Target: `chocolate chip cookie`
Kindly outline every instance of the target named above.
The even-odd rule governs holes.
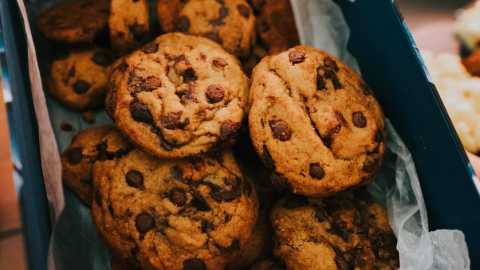
[[[386,134],[383,113],[371,90],[357,73],[336,58],[320,50],[306,46],[298,46],[280,54],[264,58],[253,72],[250,99],[249,125],[251,137],[256,150],[266,165],[274,170],[271,179],[273,186],[280,190],[286,189],[298,194],[309,196],[328,196],[352,186],[368,184],[373,180],[380,167],[385,149]]]
[[[274,242],[274,255],[284,262],[288,269],[346,270],[351,269],[361,270],[366,269],[399,269],[399,256],[396,247],[397,240],[390,228],[386,209],[378,203],[363,189],[357,189],[325,198],[309,198],[299,195],[290,194],[285,198],[278,201],[271,212],[271,222],[275,233]]]
[[[242,71],[236,58],[226,52],[217,44],[205,38],[185,35],[180,33],[174,33],[161,36],[141,49],[117,61],[113,67],[106,103],[106,111],[124,134],[137,146],[150,154],[165,158],[177,158],[198,155],[208,152],[215,153],[219,148],[232,144],[245,112],[247,105],[249,81]]]
[[[77,1],[65,2],[57,5],[49,9],[42,14],[37,21],[37,28],[50,40],[67,43],[91,42],[97,37],[107,32],[110,9],[110,1],[106,0],[75,0]]]
[[[179,32],[206,37],[218,43],[224,47],[226,51],[238,57],[243,58],[248,57],[256,38],[255,31],[255,17],[249,4],[243,0],[192,0],[188,1],[178,0],[161,0],[157,3],[160,25],[165,32]]]
[[[245,244],[251,233],[256,222],[258,211],[258,204],[256,192],[252,182],[242,176],[230,149],[219,153],[218,158],[188,159],[159,159],[136,149],[120,159],[110,160],[95,163],[94,174],[95,199],[92,208],[92,212],[94,223],[100,235],[113,253],[119,255],[123,261],[142,269],[223,269]]]
[[[264,260],[257,263],[253,266],[252,266],[251,270],[286,270],[286,267],[281,263],[280,263],[273,259],[267,259],[269,260]]]
[[[71,144],[61,156],[62,168],[62,177],[64,181],[72,190],[76,192],[79,196],[86,204],[91,205],[93,200],[93,185],[92,174],[94,163],[99,160],[101,161],[121,157],[133,148],[133,145],[127,142],[116,128],[111,125],[106,125],[85,130],[81,132],[76,136]]]
[[[109,27],[110,39],[113,50],[119,55],[125,55],[143,46],[146,42],[149,29],[149,9],[147,0],[111,0],[110,7]]]
[[[113,58],[108,50],[97,47],[86,47],[80,49],[78,48],[56,53],[50,67],[48,76],[46,80],[47,88],[48,92],[57,98],[63,103],[75,111],[84,111],[101,107],[104,105],[107,88],[108,74],[110,66],[113,62]]]
[[[251,1],[254,12],[257,17],[256,24],[259,39],[262,44],[269,49],[269,54],[277,54],[295,46],[300,45],[299,36],[297,31],[296,24],[290,1],[291,0],[253,0]]]

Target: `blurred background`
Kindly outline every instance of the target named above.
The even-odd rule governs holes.
[[[0,243],[0,270],[22,270],[26,269],[23,243],[17,192],[22,187],[22,180],[20,175],[21,167],[16,147],[15,132],[12,127],[8,128],[9,116],[11,117],[11,95],[9,91],[7,70],[5,66],[5,54],[3,46],[2,28],[0,23],[0,67],[1,71],[0,84],[3,94],[0,94],[0,187]],[[449,52],[457,56],[460,51],[460,46],[453,32],[453,24],[457,10],[472,2],[467,0],[396,0],[397,4],[419,48],[428,50],[437,53]],[[373,1],[371,0],[355,0],[359,1]]]

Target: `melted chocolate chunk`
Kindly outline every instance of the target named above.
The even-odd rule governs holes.
[[[220,85],[215,84],[213,85],[208,86],[206,94],[209,103],[216,103],[221,101],[222,100],[223,100],[225,94],[224,93],[223,87]]]
[[[130,110],[132,117],[135,121],[142,122],[150,124],[153,123],[153,116],[152,116],[147,104],[141,103],[141,102],[137,100],[133,100],[130,107]]]
[[[146,54],[150,54],[154,53],[158,51],[158,44],[156,44],[152,42],[147,44],[143,47],[143,52]]]
[[[225,59],[221,58],[215,58],[213,61],[213,65],[219,68],[223,68],[222,69],[227,65],[228,65],[228,63]]]
[[[176,180],[183,182],[184,181],[183,176],[183,171],[180,167],[175,165],[176,166],[171,167],[170,170],[171,177]]]
[[[141,233],[145,233],[151,230],[155,225],[155,221],[153,217],[150,214],[146,213],[140,213],[136,218],[136,224],[137,230]]]
[[[170,113],[162,117],[161,122],[161,123],[164,128],[172,130],[176,128],[180,123],[180,119],[183,112],[181,111],[179,112]]]
[[[354,112],[352,115],[352,121],[355,127],[362,128],[366,127],[367,123],[367,121],[365,117],[362,112],[358,111],[359,112]]]
[[[140,172],[136,170],[130,170],[126,175],[126,180],[127,184],[131,187],[138,188],[142,186],[143,186],[144,180],[143,174]]]
[[[210,211],[211,209],[208,205],[206,201],[200,193],[196,191],[195,190],[192,194],[193,198],[191,202],[194,207],[199,211]]]
[[[311,164],[310,165],[310,175],[314,178],[319,180],[323,179],[325,175],[325,171],[324,170],[320,165],[319,163],[313,163]]]
[[[223,5],[222,5],[219,10],[219,17],[215,19],[210,20],[209,23],[215,26],[217,26],[225,24],[224,20],[229,14],[229,8],[228,8]]]
[[[76,148],[70,149],[66,154],[68,163],[72,164],[73,165],[80,163],[81,159],[82,160],[83,155],[82,153],[83,149],[82,147],[78,147]]]
[[[293,65],[298,64],[304,62],[305,58],[305,53],[298,51],[293,51],[289,53],[289,60]]]
[[[234,122],[230,120],[226,120],[222,125],[220,131],[220,139],[224,141],[228,140],[234,137],[240,127],[240,123],[234,123]]]
[[[290,140],[291,136],[291,130],[289,126],[282,120],[270,120],[269,123],[274,137],[277,139],[281,141],[286,141]]]
[[[79,79],[74,83],[72,87],[74,92],[79,95],[84,94],[91,88],[91,84],[83,80]]]
[[[170,191],[170,195],[169,198],[172,203],[180,207],[184,206],[187,200],[187,198],[186,194],[184,190],[180,188],[174,188]]]

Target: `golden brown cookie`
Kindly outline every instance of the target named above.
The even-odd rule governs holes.
[[[93,198],[93,185],[92,174],[94,163],[99,160],[102,161],[107,159],[111,159],[121,157],[132,149],[133,145],[129,144],[115,127],[111,125],[97,127],[88,129],[81,132],[76,136],[71,144],[61,156],[62,168],[62,177],[64,181],[72,190],[76,192],[79,196],[86,204],[91,205]]]
[[[252,182],[242,176],[230,150],[226,150],[219,154],[218,159],[209,158],[184,160],[175,160],[159,159],[135,149],[121,159],[110,160],[95,163],[94,175],[95,201],[92,206],[92,212],[94,223],[100,235],[113,253],[118,255],[124,261],[139,265],[143,269],[170,269],[174,270],[191,269],[223,269],[245,244],[251,233],[256,222],[258,211],[258,204],[256,192]]]
[[[146,43],[149,30],[149,9],[147,0],[111,0],[110,5],[109,30],[110,34],[110,40],[113,50],[119,55],[125,55],[141,47]]]
[[[181,0],[160,0],[157,7],[159,16],[160,25],[165,32],[183,32],[183,33],[206,37],[222,45],[226,51],[240,58],[245,58],[249,56],[256,39],[255,30],[255,18],[249,4],[243,0],[191,0],[187,1]]]
[[[250,135],[257,152],[263,160],[265,164],[274,170],[271,181],[278,190],[287,189],[294,193],[309,196],[328,196],[352,186],[369,184],[373,179],[380,167],[385,149],[386,134],[382,110],[370,89],[356,72],[337,59],[320,50],[306,46],[298,46],[286,52],[264,58],[253,72],[250,99],[251,108],[249,114]]]
[[[274,255],[286,263],[287,269],[347,270],[352,269],[358,270],[371,269],[377,269],[390,270],[399,269],[399,256],[396,247],[397,241],[389,225],[387,211],[364,189],[344,192],[328,198],[308,198],[303,196],[291,194],[278,201],[272,210],[271,217],[272,226],[275,232]]]
[[[91,42],[96,38],[107,31],[110,3],[108,0],[76,0],[59,4],[49,9],[42,14],[37,21],[37,27],[48,39],[60,42],[68,43]]]
[[[299,36],[297,31],[296,24],[290,1],[291,0],[251,0],[252,6],[257,17],[256,23],[258,36],[262,44],[269,49],[269,54],[277,54],[295,46],[300,45]]]
[[[226,52],[217,44],[205,38],[174,33],[161,36],[141,49],[116,62],[113,67],[106,103],[106,111],[124,134],[137,146],[150,154],[165,158],[177,158],[198,155],[208,152],[213,153],[220,148],[232,143],[243,119],[247,105],[249,81],[240,68],[238,60]]]
[[[57,98],[63,103],[75,111],[84,111],[101,107],[104,105],[107,88],[107,78],[110,66],[113,62],[113,58],[108,50],[97,47],[87,47],[71,49],[55,54],[53,62],[51,63],[49,73],[46,82],[48,92]]]

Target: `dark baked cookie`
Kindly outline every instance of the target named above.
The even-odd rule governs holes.
[[[269,49],[270,54],[277,54],[295,46],[300,45],[299,36],[297,31],[296,24],[290,1],[291,0],[251,0],[252,6],[257,17],[256,24],[259,39],[261,43]]]
[[[94,163],[99,160],[101,161],[120,157],[132,149],[133,145],[129,144],[115,127],[111,125],[106,125],[85,130],[81,132],[76,136],[71,144],[61,156],[62,168],[62,177],[65,182],[72,190],[76,192],[79,196],[86,204],[91,205],[93,198],[93,185],[92,174]]]
[[[97,37],[107,31],[110,3],[108,0],[76,0],[59,4],[44,12],[37,21],[37,27],[48,39],[56,41],[68,43],[91,42]]]
[[[206,37],[220,44],[230,53],[238,57],[245,58],[249,56],[252,47],[255,42],[255,18],[249,4],[243,0],[191,0],[187,1],[181,0],[160,0],[157,5],[160,24],[165,32],[179,32]]]
[[[191,160],[181,159],[173,160],[159,159],[135,149],[121,159],[96,163],[94,170],[95,201],[92,206],[92,212],[94,223],[100,235],[113,253],[118,255],[124,261],[143,269],[207,269],[211,270],[222,269],[241,249],[249,237],[255,224],[258,212],[258,204],[256,192],[252,182],[242,176],[230,149],[219,154],[218,159],[207,158]]]
[[[147,37],[149,30],[149,9],[147,0],[111,0],[110,7],[109,28],[110,36],[110,40],[113,50],[120,55],[125,55],[139,48],[146,43]]]
[[[113,62],[113,58],[109,52],[103,49],[96,47],[89,47],[80,49],[73,49],[56,54],[50,68],[46,82],[48,92],[57,98],[63,103],[72,109],[78,111],[84,111],[101,107],[104,105],[107,88],[108,74],[110,66]]]
[[[387,212],[365,189],[358,189],[353,191],[349,191],[325,198],[309,198],[299,195],[291,194],[277,202],[272,210],[271,221],[275,233],[274,242],[274,255],[286,263],[287,269],[349,270],[378,269],[388,270],[399,269],[399,256],[396,247],[397,241],[389,225]]]
[[[238,60],[226,52],[217,44],[205,38],[174,33],[161,36],[141,49],[116,62],[113,67],[106,103],[106,111],[126,136],[137,146],[150,154],[165,158],[176,158],[197,155],[207,152],[216,152],[219,148],[232,143],[245,113],[249,81],[241,70]]]
[[[386,134],[382,110],[370,89],[356,72],[337,59],[320,50],[306,46],[298,46],[286,52],[264,58],[254,71],[252,77],[252,86],[250,90],[250,103],[249,122],[251,138],[258,154],[268,166],[275,170],[271,178],[273,186],[279,190],[288,189],[294,193],[309,196],[328,196],[352,186],[367,184],[373,180],[380,167],[385,149]]]
[[[286,270],[286,267],[282,264],[272,259],[267,259],[269,260],[264,260],[257,263],[253,266],[252,265],[251,270]]]

